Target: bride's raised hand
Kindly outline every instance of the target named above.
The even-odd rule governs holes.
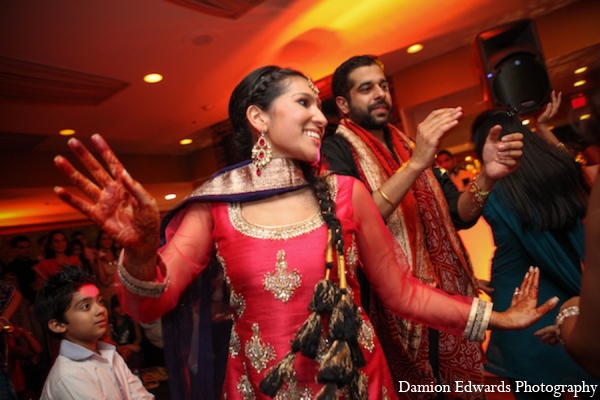
[[[69,178],[72,183],[84,193],[87,198],[70,192],[62,187],[55,187],[54,191],[61,199],[87,216],[111,236],[125,247],[146,251],[152,254],[158,246],[158,236],[160,221],[159,211],[156,201],[143,187],[140,183],[132,179],[106,142],[100,135],[96,134],[91,137],[94,146],[99,152],[107,167],[106,170],[80,141],[76,139],[69,140],[68,145],[80,160],[93,178],[95,182],[89,179],[80,172],[65,158],[59,155],[54,160],[56,167]]]
[[[520,287],[516,288],[512,298],[510,307],[505,312],[494,312],[490,321],[490,328],[499,330],[520,329],[526,328],[532,325],[536,322],[545,314],[557,305],[559,300],[556,296],[550,299],[540,306],[537,306],[538,300],[539,268],[530,267],[529,271],[525,276]]]

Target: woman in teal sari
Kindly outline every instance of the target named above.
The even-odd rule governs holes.
[[[492,229],[496,248],[492,262],[492,279],[494,310],[501,311],[509,307],[514,297],[519,295],[519,278],[531,265],[540,267],[540,301],[557,295],[563,302],[579,293],[584,255],[584,233],[582,221],[585,215],[589,190],[574,157],[560,146],[553,145],[523,125],[513,112],[498,109],[485,111],[473,123],[473,140],[479,155],[487,132],[493,125],[501,125],[504,132],[523,132],[524,150],[520,168],[512,174],[498,181],[488,199],[482,214]],[[554,323],[558,310],[553,310],[528,329],[517,331],[493,331],[487,352],[486,370],[513,381],[528,381],[528,383],[565,384],[581,382],[591,383],[594,379],[581,369],[568,355],[562,346],[551,347],[541,342],[534,332]],[[515,391],[516,398],[534,398],[525,393]]]

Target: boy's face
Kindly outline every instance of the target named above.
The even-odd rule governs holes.
[[[67,323],[61,323],[55,320],[51,320],[48,324],[50,329],[57,333],[63,333],[66,339],[89,349],[95,352],[97,351],[97,341],[106,333],[107,327],[107,311],[98,289],[95,285],[90,284],[80,287],[78,291],[74,293],[69,307],[65,312],[65,319]]]

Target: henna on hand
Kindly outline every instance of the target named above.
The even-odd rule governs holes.
[[[108,168],[108,172],[78,139],[69,139],[69,146],[96,182],[95,183],[73,167],[71,163],[61,156],[55,157],[55,165],[76,187],[82,191],[85,196],[75,194],[62,187],[56,187],[55,192],[61,199],[87,216],[104,230],[112,237],[126,247],[135,248],[135,253],[141,254],[146,252],[148,260],[154,257],[159,244],[158,236],[160,221],[158,206],[155,200],[143,187],[140,183],[132,179],[114,153],[103,138],[97,134],[92,136],[92,141]]]

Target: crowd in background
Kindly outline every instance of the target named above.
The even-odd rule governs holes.
[[[21,234],[5,238],[9,250],[0,262],[0,300],[2,315],[2,326],[7,342],[7,351],[2,354],[3,367],[2,378],[11,381],[15,391],[20,399],[34,399],[38,397],[46,375],[58,353],[59,342],[48,335],[35,317],[36,294],[45,280],[59,271],[65,265],[77,266],[89,272],[97,281],[109,314],[110,328],[103,340],[114,344],[133,372],[138,373],[145,367],[160,364],[161,352],[160,348],[151,344],[140,325],[130,317],[124,314],[114,294],[114,274],[116,270],[119,246],[116,242],[103,232],[95,229],[88,236],[96,235],[94,245],[90,247],[86,233],[82,230],[55,230],[32,234]],[[142,345],[151,347],[151,355],[144,361]]]

